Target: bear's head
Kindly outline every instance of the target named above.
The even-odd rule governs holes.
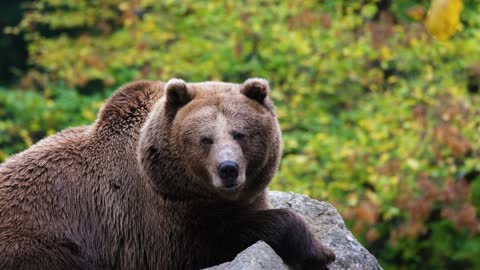
[[[140,134],[138,156],[141,169],[161,195],[175,199],[185,199],[197,197],[215,197],[230,200],[251,200],[264,191],[277,169],[281,152],[281,134],[274,108],[269,96],[270,87],[265,79],[252,78],[241,84],[218,82],[186,83],[182,80],[172,79],[165,84],[163,97],[154,106]]]

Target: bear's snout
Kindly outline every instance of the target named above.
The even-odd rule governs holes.
[[[239,174],[239,167],[237,163],[233,161],[229,160],[228,161],[224,161],[219,164],[217,169],[218,173],[218,174],[222,180],[224,186],[229,189],[235,187],[237,183],[237,178]]]

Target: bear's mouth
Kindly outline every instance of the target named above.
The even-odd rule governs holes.
[[[221,189],[226,192],[228,193],[232,193],[238,191],[240,189],[240,185],[237,183],[233,183],[231,184],[227,184],[222,186]]]

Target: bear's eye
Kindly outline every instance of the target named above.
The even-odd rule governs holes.
[[[208,137],[202,137],[200,141],[201,144],[205,145],[209,145],[213,144],[213,139],[212,139]]]
[[[245,134],[238,132],[232,132],[232,137],[236,140],[241,140],[245,138],[246,136]]]

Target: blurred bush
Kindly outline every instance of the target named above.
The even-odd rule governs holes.
[[[18,87],[31,91],[0,89],[0,159],[25,148],[39,139],[66,127],[92,122],[102,101],[117,86],[133,79],[165,79],[179,77],[189,81],[220,80],[240,82],[251,76],[268,78],[271,82],[285,141],[284,158],[272,188],[300,192],[335,204],[355,234],[377,257],[385,269],[480,269],[480,156],[480,113],[479,100],[480,64],[480,0],[464,1],[460,30],[447,41],[439,43],[429,36],[423,25],[429,1],[391,1],[385,0],[288,2],[252,0],[246,2],[204,1],[104,1],[42,0],[29,3],[19,26],[6,28],[6,33],[21,33],[28,42],[30,68],[22,77]]]
[[[0,87],[0,161],[4,160],[9,155],[23,150],[44,137],[51,135],[65,128],[89,124],[95,120],[96,116],[96,111],[98,111],[107,95],[97,94],[91,97],[82,96],[75,91],[56,85],[51,85],[42,92],[5,89]]]

